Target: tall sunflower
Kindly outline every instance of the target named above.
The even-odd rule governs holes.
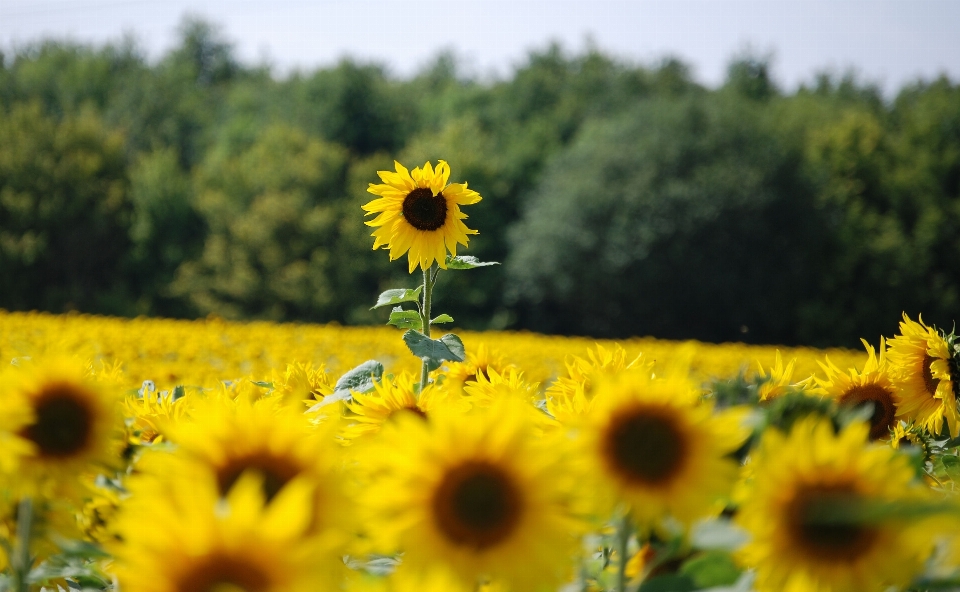
[[[904,313],[900,328],[900,334],[888,341],[889,350],[887,356],[891,366],[891,380],[900,397],[899,417],[923,426],[934,434],[941,434],[943,427],[943,421],[946,417],[951,437],[960,437],[960,411],[957,406],[956,381],[959,377],[951,376],[950,366],[951,354],[946,340],[932,327],[926,326],[921,319],[915,323]]]
[[[409,273],[413,272],[418,266],[426,271],[435,261],[444,269],[447,251],[456,256],[457,244],[468,246],[468,235],[478,233],[461,222],[468,217],[460,211],[460,206],[474,204],[483,199],[477,192],[468,188],[467,183],[448,183],[450,172],[449,165],[441,159],[435,170],[429,162],[410,171],[395,160],[395,171],[377,171],[383,184],[370,184],[368,192],[380,197],[362,206],[368,215],[378,214],[366,225],[377,228],[372,234],[375,238],[373,249],[381,247],[389,248],[391,261],[409,252]]]
[[[109,469],[119,464],[119,453],[122,446],[121,418],[117,412],[117,399],[109,389],[91,379],[88,369],[77,363],[63,358],[31,363],[11,370],[0,384],[5,402],[0,407],[0,429],[12,430],[0,439],[10,440],[0,453],[0,466],[17,464],[17,477],[5,485],[20,495],[33,496],[46,492],[69,496],[80,491],[80,475]]]
[[[616,501],[626,502],[633,518],[647,526],[669,516],[688,523],[720,509],[715,505],[729,493],[738,475],[739,464],[729,456],[740,447],[748,435],[742,424],[744,417],[740,410],[733,409],[715,413],[712,402],[698,400],[698,391],[680,377],[655,379],[641,373],[623,373],[598,385],[595,397],[579,432],[580,448],[589,478],[594,481],[599,511],[610,511]]]
[[[296,592],[339,588],[342,563],[325,541],[311,532],[311,517],[304,509],[303,499],[310,496],[311,485],[300,478],[268,504],[265,499],[262,485],[256,474],[246,473],[222,499],[218,484],[210,478],[184,480],[176,475],[158,479],[148,475],[138,476],[131,484],[131,498],[122,508],[117,521],[118,539],[110,545],[115,557],[114,571],[123,590],[131,592],[200,592],[219,591]]]
[[[382,550],[404,552],[404,569],[418,575],[442,566],[452,571],[468,588],[488,579],[501,580],[511,589],[528,591],[553,589],[571,575],[571,561],[579,547],[577,535],[583,527],[578,519],[577,487],[564,463],[568,457],[560,439],[536,437],[532,430],[532,407],[508,401],[481,412],[466,415],[438,410],[427,423],[411,416],[401,417],[383,433],[380,449],[366,457],[371,478],[366,505]]]
[[[848,374],[843,372],[827,358],[826,363],[819,363],[827,375],[826,379],[815,378],[818,387],[813,391],[834,399],[842,407],[859,407],[866,404],[872,404],[872,413],[870,419],[870,435],[871,440],[890,439],[891,431],[898,425],[898,412],[900,396],[890,381],[885,353],[886,343],[881,339],[879,357],[873,347],[863,340],[868,356],[861,372],[851,367]]]
[[[915,473],[907,457],[898,454],[891,447],[868,444],[869,425],[853,423],[836,435],[830,420],[811,416],[797,421],[788,436],[777,430],[766,431],[752,462],[753,483],[744,488],[737,520],[753,537],[742,551],[743,562],[757,570],[756,588],[762,592],[871,592],[904,585],[918,572],[931,549],[931,541],[916,526],[887,520],[858,524],[826,522],[816,514],[839,504],[851,504],[855,507],[868,502],[890,503],[918,499],[924,491],[915,481]]]

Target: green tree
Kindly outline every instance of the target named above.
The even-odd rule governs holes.
[[[9,112],[0,111],[0,287],[0,306],[11,309],[73,310],[124,313],[125,291],[121,263],[130,245],[128,230],[131,212],[126,179],[123,136],[107,130],[97,116],[89,112],[57,120],[44,115],[39,103],[15,104]]]

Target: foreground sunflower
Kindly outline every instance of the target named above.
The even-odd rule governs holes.
[[[2,380],[4,402],[0,407],[0,428],[11,429],[2,439],[11,440],[0,451],[0,467],[17,464],[16,478],[3,484],[18,495],[31,496],[56,493],[67,497],[80,491],[80,475],[108,470],[118,464],[122,435],[117,400],[109,389],[94,381],[85,367],[70,360],[61,359],[30,363],[22,367],[12,369]]]
[[[468,217],[460,211],[460,206],[475,204],[482,199],[478,193],[468,188],[467,183],[448,183],[450,172],[449,165],[441,159],[435,170],[429,162],[410,171],[398,162],[394,162],[396,172],[378,171],[383,184],[369,184],[368,192],[380,197],[362,206],[368,215],[377,214],[367,225],[377,229],[371,234],[376,238],[372,249],[389,248],[391,261],[409,252],[409,273],[419,267],[427,271],[435,260],[440,267],[446,269],[445,261],[447,252],[456,257],[457,244],[468,246],[468,235],[478,233],[461,222]]]
[[[863,341],[868,357],[861,371],[851,368],[848,374],[843,372],[828,359],[820,365],[827,375],[826,379],[815,378],[818,388],[813,391],[832,398],[842,407],[854,408],[869,404],[873,407],[870,419],[870,440],[890,440],[891,432],[898,424],[899,395],[890,380],[884,352],[886,343],[881,339],[879,357],[872,346]]]
[[[554,590],[572,574],[571,562],[579,547],[577,535],[581,530],[576,503],[576,485],[564,464],[568,458],[560,441],[535,437],[532,428],[533,408],[514,402],[505,402],[488,410],[468,415],[438,411],[426,423],[413,416],[402,417],[382,433],[381,448],[366,457],[371,478],[367,508],[382,551],[403,551],[404,570],[416,576],[438,567],[449,569],[469,589],[488,579],[502,581],[510,589],[519,591]]]
[[[739,465],[731,456],[745,441],[748,433],[742,425],[745,416],[738,408],[715,413],[712,402],[698,400],[699,393],[683,378],[654,379],[643,373],[623,373],[598,385],[596,395],[579,431],[579,443],[588,478],[594,480],[599,512],[609,512],[618,501],[626,503],[633,519],[646,526],[668,516],[686,523],[720,510],[716,504],[728,494],[738,475]]]
[[[267,504],[262,485],[254,473],[246,473],[222,499],[217,484],[213,479],[157,479],[147,476],[135,479],[131,486],[132,497],[122,510],[118,522],[119,539],[111,548],[116,559],[114,567],[121,589],[127,592],[202,592],[225,591],[288,592],[337,589],[341,573],[335,568],[340,561],[320,539],[310,535],[310,514],[303,512],[303,499],[310,496],[310,484],[300,479]]]
[[[888,341],[889,350],[887,356],[891,365],[891,379],[901,398],[899,413],[901,417],[925,427],[933,434],[940,434],[943,429],[943,421],[945,417],[952,437],[960,437],[960,412],[957,407],[955,381],[958,377],[951,376],[950,367],[951,356],[947,342],[934,328],[926,326],[921,319],[915,323],[904,313],[903,320],[900,324],[900,334]]]
[[[743,562],[757,570],[756,588],[762,592],[871,592],[907,584],[921,568],[931,549],[930,537],[924,537],[916,526],[890,520],[856,524],[825,521],[815,513],[836,504],[850,504],[857,508],[868,502],[886,503],[918,499],[922,491],[915,482],[915,473],[908,459],[889,447],[868,444],[868,424],[852,424],[836,435],[830,420],[810,416],[798,421],[788,436],[777,430],[766,431],[753,461],[754,482],[745,488],[737,520],[753,537],[742,551]]]

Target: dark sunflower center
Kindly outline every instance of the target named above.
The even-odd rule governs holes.
[[[789,507],[788,529],[797,544],[807,555],[823,560],[841,563],[854,561],[871,550],[879,535],[877,528],[864,524],[844,523],[837,520],[843,513],[843,509],[855,505],[859,498],[852,488],[846,487],[827,486],[800,489]]]
[[[687,442],[673,418],[658,410],[646,409],[637,409],[613,418],[603,440],[605,458],[614,470],[629,481],[647,485],[658,485],[669,481],[684,467],[687,455]]]
[[[870,438],[875,440],[887,437],[896,422],[896,406],[891,392],[878,384],[866,384],[852,387],[842,395],[839,401],[841,405],[856,407],[871,403],[873,408],[870,420]]]
[[[453,543],[482,550],[509,538],[519,523],[523,508],[521,495],[511,477],[497,466],[483,462],[469,462],[447,471],[434,494],[432,503],[435,522],[441,532]]]
[[[442,192],[434,196],[431,190],[426,188],[418,188],[409,193],[404,200],[402,206],[403,217],[415,228],[422,231],[433,231],[441,228],[446,220],[447,210],[447,204]]]
[[[941,379],[934,378],[932,374],[931,367],[935,360],[937,359],[928,355],[923,359],[923,379],[926,390],[931,397],[935,395]]]
[[[90,440],[93,427],[93,413],[85,399],[86,395],[78,391],[78,386],[72,384],[64,383],[47,386],[34,404],[35,422],[22,430],[21,435],[35,444],[41,456],[57,458],[70,457],[84,450]]]
[[[260,567],[250,562],[238,558],[220,554],[212,554],[199,560],[197,564],[180,576],[174,589],[178,592],[262,592],[271,588],[270,578]]]
[[[222,467],[217,470],[217,477],[219,490],[222,496],[226,496],[244,472],[248,470],[257,471],[263,478],[262,489],[267,502],[271,501],[282,489],[286,484],[297,476],[301,471],[301,467],[290,459],[264,453],[229,459]]]

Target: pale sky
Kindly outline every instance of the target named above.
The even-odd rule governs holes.
[[[220,26],[243,60],[250,63],[268,62],[281,75],[295,68],[308,69],[328,65],[345,56],[385,63],[395,75],[409,75],[443,49],[452,49],[477,74],[508,75],[530,49],[543,47],[551,40],[561,41],[570,52],[584,49],[588,37],[599,48],[628,61],[651,64],[666,56],[678,56],[692,66],[696,79],[711,86],[722,81],[729,58],[750,48],[757,54],[772,54],[774,78],[788,91],[824,70],[841,73],[849,69],[890,91],[908,82],[945,73],[954,81],[960,80],[960,0],[466,0],[462,1],[420,0],[416,2],[396,0],[273,0],[269,2],[246,0],[0,0],[0,49],[7,50],[48,36],[97,43],[119,40],[124,33],[132,33],[151,58],[157,58],[176,42],[176,27],[185,13],[196,14]]]

